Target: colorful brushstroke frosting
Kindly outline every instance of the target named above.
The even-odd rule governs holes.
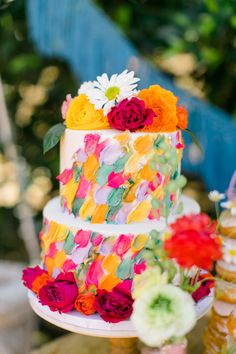
[[[70,168],[64,168],[58,178],[61,184],[60,195],[63,209],[91,223],[106,223],[123,224],[147,220],[158,219],[162,216],[167,217],[177,201],[178,191],[184,184],[184,178],[180,174],[180,162],[182,155],[183,144],[180,131],[167,134],[155,133],[132,133],[126,131],[122,133],[99,132],[94,134],[83,132],[77,132],[77,149],[74,153]],[[66,134],[64,144],[61,149],[61,155],[66,154],[71,143],[71,136]]]
[[[148,239],[149,234],[120,234],[118,235],[114,233],[109,236],[105,236],[100,233],[76,228],[71,228],[66,225],[44,219],[43,228],[40,235],[42,254],[41,254],[44,267],[51,277],[55,277],[61,272],[73,271],[75,276],[79,282],[87,284],[85,286],[95,285],[97,289],[111,290],[125,279],[132,279],[135,273],[139,273],[145,266],[142,260],[142,251]]]

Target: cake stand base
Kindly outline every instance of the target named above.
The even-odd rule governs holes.
[[[28,295],[31,306],[36,314],[47,321],[61,328],[68,330],[68,331],[85,335],[90,336],[108,338],[109,342],[109,354],[139,354],[138,345],[137,334],[130,321],[125,321],[115,324],[108,323],[102,320],[98,315],[84,316],[75,311],[65,314],[59,314],[59,313],[50,311],[47,306],[42,306],[35,295],[30,290]],[[213,301],[213,291],[209,296],[200,301],[196,306],[196,311],[198,319],[202,318],[210,309]],[[84,353],[82,348],[75,354],[80,354]],[[100,353],[97,347],[96,353]],[[107,353],[107,349],[103,354]]]
[[[109,341],[109,354],[138,354],[139,352],[138,348],[137,346],[138,342],[137,338],[110,338]]]

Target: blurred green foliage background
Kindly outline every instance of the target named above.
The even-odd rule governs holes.
[[[97,0],[98,4],[108,13],[141,52],[155,62],[157,66],[170,75],[181,86],[189,90],[197,96],[203,97],[232,114],[236,117],[236,102],[234,96],[236,85],[236,0],[171,0],[167,1],[163,0]]]

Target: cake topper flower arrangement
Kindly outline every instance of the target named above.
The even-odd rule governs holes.
[[[49,130],[44,139],[44,152],[46,152],[56,145],[63,134],[66,128],[77,130],[90,130],[115,129],[123,131],[128,130],[132,132],[172,132],[179,129],[187,130],[188,122],[188,112],[184,106],[179,105],[178,99],[172,92],[165,89],[158,85],[153,85],[139,91],[137,89],[137,84],[140,79],[135,77],[133,71],[124,70],[121,74],[113,74],[110,78],[105,73],[97,77],[97,80],[83,83],[78,91],[78,96],[72,97],[69,93],[61,106],[61,111],[64,122],[56,125]]]

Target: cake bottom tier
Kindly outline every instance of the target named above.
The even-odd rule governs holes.
[[[43,226],[40,236],[42,252],[41,254],[43,268],[48,271],[49,275],[55,277],[61,272],[73,271],[78,283],[88,286],[94,286],[98,289],[103,289],[109,291],[124,280],[133,278],[134,274],[142,272],[144,265],[142,258],[142,253],[153,230],[158,231],[163,231],[166,227],[166,223],[165,219],[154,221],[121,225],[101,224],[90,224],[61,211],[59,198],[55,198],[48,203],[44,209],[44,214]],[[198,204],[193,200],[182,195],[183,211],[181,215],[186,215],[192,213],[199,213],[200,209]],[[169,223],[174,221],[178,216],[171,215],[168,220]]]

